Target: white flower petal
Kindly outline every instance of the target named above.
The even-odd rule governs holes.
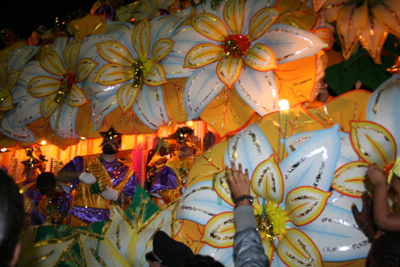
[[[164,102],[163,93],[161,86],[153,87],[144,84],[138,94],[136,101],[133,106],[134,111],[140,120],[148,127],[155,130],[169,122],[169,119]]]
[[[261,116],[267,115],[268,114],[279,109],[278,104],[279,99],[277,86],[276,85],[274,76],[273,71],[263,72],[256,71],[252,69],[248,68],[243,68],[241,76],[235,84],[235,88],[238,93],[247,104],[251,107]]]
[[[288,25],[278,23],[271,26],[263,36],[256,40],[257,44],[258,43],[264,44],[271,48],[274,53],[279,64],[285,63],[303,58],[314,55],[327,46],[327,45],[319,39],[319,37],[311,33]]]
[[[184,99],[185,109],[188,115],[188,121],[198,117],[206,106],[215,98],[225,85],[224,83],[220,81],[216,72],[216,67],[217,63],[214,63],[199,69],[196,69],[195,71],[188,80],[186,84],[184,95]]]

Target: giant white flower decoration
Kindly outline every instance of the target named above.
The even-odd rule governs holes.
[[[230,159],[248,169],[251,176],[252,194],[257,197],[253,205],[259,222],[258,226],[266,253],[272,261],[272,266],[293,266],[301,263],[313,266],[322,266],[324,261],[342,261],[360,258],[366,255],[369,249],[368,242],[362,233],[357,227],[349,207],[345,209],[334,204],[331,200],[330,186],[339,156],[340,150],[340,137],[337,126],[316,132],[311,138],[279,164],[267,140],[258,126],[253,124],[240,132],[231,139],[225,154],[225,164],[229,164]],[[227,266],[232,266],[232,248],[235,229],[233,215],[233,204],[224,171],[216,176],[214,181],[204,181],[196,183],[187,189],[181,199],[177,218],[191,220],[205,227],[202,240],[207,243],[202,249],[200,253],[208,253],[213,248],[218,250],[215,257],[223,262]],[[267,213],[263,217],[263,208]],[[226,254],[231,256],[226,259]]]
[[[361,198],[362,192],[368,189],[368,184],[365,174],[367,167],[371,164],[376,163],[388,173],[390,172],[399,154],[398,145],[400,141],[400,135],[398,131],[399,119],[397,114],[399,110],[397,102],[400,98],[400,76],[396,73],[388,80],[378,87],[371,96],[368,103],[367,112],[367,120],[359,122],[352,122],[349,137],[352,147],[358,158],[354,159],[346,164],[336,171],[332,186],[335,190],[342,194],[355,198]]]
[[[278,93],[273,70],[277,69],[277,65],[314,55],[326,46],[317,36],[306,31],[290,26],[282,24],[274,24],[282,12],[274,8],[266,7],[267,3],[262,3],[255,1],[231,0],[225,3],[221,3],[220,9],[211,13],[200,13],[192,19],[192,25],[180,28],[174,36],[175,45],[163,64],[167,70],[167,77],[173,78],[177,77],[190,76],[185,89],[185,107],[190,119],[198,117],[206,106],[220,93],[223,88],[235,89],[244,101],[261,116],[277,109]]]
[[[17,125],[25,125],[41,117],[45,119],[50,119],[50,123],[53,130],[62,138],[77,138],[75,131],[75,122],[78,108],[85,104],[90,104],[79,83],[85,80],[96,65],[90,58],[78,60],[82,41],[78,40],[72,41],[68,43],[68,38],[57,38],[50,51],[40,62],[34,61],[29,64],[21,75],[22,80],[21,85],[27,86],[27,91],[30,95],[25,95],[23,101],[20,101],[15,115],[16,119],[14,123]]]
[[[100,68],[95,70],[93,81],[86,84],[85,88],[93,92],[93,121],[96,130],[100,125],[103,119],[113,110],[119,106],[127,115],[132,108],[136,115],[150,129],[157,129],[169,121],[163,98],[163,92],[161,86],[167,83],[165,71],[160,62],[169,52],[172,48],[174,43],[169,37],[186,18],[183,14],[182,16],[165,16],[153,19],[150,23],[147,19],[139,23],[136,27],[128,23],[115,22],[110,24],[109,30],[122,33],[122,37],[115,41],[102,42],[97,44],[97,50],[102,60],[95,60],[100,64]],[[100,61],[106,61],[105,65]]]

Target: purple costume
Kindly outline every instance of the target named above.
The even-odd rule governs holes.
[[[137,177],[129,167],[116,159],[111,162],[107,162],[103,159],[100,159],[100,161],[109,175],[111,179],[114,189],[118,190],[121,194],[116,204],[120,205],[124,209],[127,204],[129,204],[134,195],[138,181]],[[104,220],[108,220],[110,216],[110,212],[107,204],[100,204],[94,208],[93,203],[99,203],[99,201],[107,201],[98,195],[94,195],[92,194],[89,196],[75,192],[73,201],[70,196],[69,202],[72,206],[68,214],[77,218],[86,223],[91,223]],[[79,156],[73,159],[60,170],[60,172],[65,171],[80,172],[84,172],[84,161],[83,157]],[[81,182],[78,178],[70,183],[70,189],[77,191],[80,187],[78,186]],[[93,197],[97,198],[97,200],[89,199],[84,199]],[[86,200],[88,204],[83,204]],[[79,202],[79,205],[75,204]]]

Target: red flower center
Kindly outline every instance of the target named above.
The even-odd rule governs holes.
[[[223,48],[224,46],[224,51],[227,57],[228,56],[237,57],[241,57],[245,55],[247,51],[250,47],[251,41],[250,43],[249,39],[247,35],[234,34],[236,35],[229,35],[222,43]]]

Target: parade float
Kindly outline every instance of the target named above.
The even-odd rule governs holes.
[[[145,253],[151,250],[153,232],[162,230],[190,247],[195,253],[210,255],[227,266],[233,266],[234,207],[224,167],[232,160],[249,170],[255,215],[265,251],[274,266],[363,266],[370,244],[353,218],[351,204],[362,207],[361,194],[370,188],[365,178],[366,167],[375,162],[388,172],[397,158],[400,83],[397,39],[400,35],[400,5],[395,0],[369,1],[228,0],[176,1],[148,1],[142,0],[119,8],[114,15],[91,15],[69,22],[73,36],[54,38],[53,42],[42,46],[16,45],[3,51],[7,56],[1,63],[0,76],[1,146],[12,151],[3,153],[3,164],[15,171],[18,159],[26,152],[14,149],[35,146],[45,139],[48,145],[40,147],[44,154],[53,160],[47,164],[56,172],[59,159],[67,163],[74,156],[100,153],[98,136],[112,125],[123,135],[123,153],[130,159],[144,186],[146,178],[146,152],[168,139],[179,125],[194,127],[197,143],[205,153],[198,157],[188,175],[182,198],[159,208],[145,191],[139,188],[129,208],[124,211],[117,207],[111,207],[111,220],[75,228],[60,224],[26,228],[22,236],[22,253],[17,266],[146,266]],[[215,145],[210,148],[204,138],[207,131],[215,136]],[[159,10],[167,10],[170,15],[160,14]],[[328,90],[333,96],[323,99]]]

